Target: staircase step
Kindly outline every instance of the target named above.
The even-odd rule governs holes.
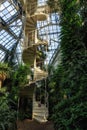
[[[33,116],[44,118],[45,116],[47,119],[48,115],[48,114],[43,113],[37,114],[39,113],[33,113]]]
[[[33,107],[33,111],[34,110],[42,111],[40,110],[45,111],[46,111],[46,108],[43,108]]]
[[[26,24],[29,23],[32,25],[35,25],[36,23],[36,21],[31,17],[27,17]]]
[[[41,108],[33,107],[33,110],[36,111],[48,111],[48,109],[46,108]]]
[[[48,116],[48,112],[36,113],[38,112],[33,112],[33,115],[40,116],[44,116],[45,114],[47,118]]]
[[[41,104],[40,101],[36,101],[35,98],[35,96],[33,96],[33,111],[32,115],[33,119],[37,120],[39,122],[46,122],[49,115],[48,108],[48,106],[47,108],[45,104]]]
[[[33,109],[33,112],[39,112],[37,113],[42,112],[46,112],[44,111],[48,112],[48,109],[43,110],[45,109],[41,110],[43,109]]]
[[[41,104],[40,103],[40,102],[33,101],[33,105],[37,105],[38,106],[40,104],[42,108],[43,107],[47,107],[46,106],[45,104]]]
[[[40,123],[35,120],[27,120],[29,119],[22,121],[17,121],[17,127],[18,129],[16,130],[54,130],[54,126],[52,122],[48,122],[50,121]]]
[[[47,122],[47,120],[44,116],[40,116],[34,115],[33,118],[34,119],[40,122]]]
[[[44,106],[40,105],[42,106],[40,106],[36,104],[34,105],[33,103],[33,107],[36,108],[41,108],[42,110],[42,108],[46,109],[48,107]]]

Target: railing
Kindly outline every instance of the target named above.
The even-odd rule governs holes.
[[[25,35],[25,39],[24,42],[21,43],[21,47],[22,45],[23,49],[26,49],[32,46],[37,45],[42,45],[40,44],[44,45],[48,45],[48,42],[47,41],[48,37],[46,37],[47,39],[44,39],[40,38],[37,32],[38,32],[37,28],[36,30],[34,30],[30,32],[29,32]]]
[[[40,6],[40,4],[39,6],[37,2],[33,2],[35,3],[31,3],[28,9],[30,14],[31,15],[35,13],[44,13],[48,14],[48,5],[46,4]]]

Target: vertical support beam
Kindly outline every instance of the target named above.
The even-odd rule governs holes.
[[[35,55],[34,64],[34,68],[36,68],[36,53]],[[35,50],[36,52],[36,47]]]
[[[37,28],[35,31],[35,45],[37,42]]]
[[[47,94],[46,89],[46,78],[45,81],[45,107],[47,102],[46,99],[46,92]]]

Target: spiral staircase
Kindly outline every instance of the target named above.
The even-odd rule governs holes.
[[[20,1],[22,4],[25,11],[26,16],[26,20],[24,28],[24,32],[25,38],[24,43],[22,45],[23,49],[23,53],[22,55],[23,61],[25,64],[29,64],[33,70],[33,79],[29,81],[29,85],[30,87],[32,83],[33,84],[37,83],[37,82],[42,80],[46,80],[46,79],[48,75],[48,73],[40,68],[42,68],[42,65],[40,64],[37,66],[38,62],[41,63],[45,61],[44,60],[42,57],[43,54],[40,48],[40,46],[47,46],[48,44],[48,42],[47,41],[42,39],[38,36],[37,21],[43,21],[47,20],[48,15],[47,14],[47,6],[45,7],[46,6],[42,7],[44,8],[38,7],[37,0],[20,0]],[[47,101],[48,103],[46,96],[45,99],[45,103],[43,104],[42,105],[40,101],[36,101],[35,96],[35,92],[34,90],[33,92],[33,98],[32,96],[33,101],[32,110],[33,108],[32,113],[32,119],[37,120],[39,122],[46,122],[49,114],[48,109],[48,108]],[[34,89],[35,90],[36,86],[36,84]]]
[[[48,94],[46,90],[44,91],[44,97],[41,99],[41,94],[40,94],[40,99],[38,101],[36,97],[36,95],[38,97],[38,95],[36,94],[36,88],[34,89],[34,94],[33,94],[33,112],[32,112],[33,115],[32,116],[33,116],[33,119],[36,119],[38,122],[47,122],[47,119],[49,115],[49,112],[48,112]],[[40,89],[41,89],[41,88]],[[44,99],[43,98],[44,98]],[[42,99],[43,99],[43,100]]]

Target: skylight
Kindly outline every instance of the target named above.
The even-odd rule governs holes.
[[[16,22],[15,20],[11,25],[10,23],[10,28],[18,37],[22,28],[22,22],[19,18]]]
[[[5,51],[4,53],[1,49],[0,51],[0,62],[2,62],[3,61],[5,56]]]
[[[17,12],[19,12],[19,8],[20,7],[16,8],[14,3],[13,2],[15,1],[5,0],[1,2],[0,5],[1,3],[0,8],[0,20],[1,18],[0,25],[1,25],[0,28],[0,61],[3,61],[4,60],[7,53],[12,51],[14,47],[18,46],[15,44],[18,44],[22,28],[22,21],[19,15],[19,18],[18,15],[15,14],[21,14]]]
[[[7,22],[17,11],[13,5],[8,1],[5,1],[2,5],[1,3],[0,11],[0,15],[3,19],[4,20]]]
[[[58,22],[59,22],[58,19],[59,21],[58,14],[56,13],[50,13],[52,14],[48,17],[47,21],[39,21],[41,22],[38,21],[37,27],[42,29],[39,29],[39,36],[44,39],[48,41],[48,46],[47,59],[46,58],[47,63],[49,63],[52,57],[52,56],[55,52],[55,51],[57,48],[59,44],[59,42],[60,28]]]

